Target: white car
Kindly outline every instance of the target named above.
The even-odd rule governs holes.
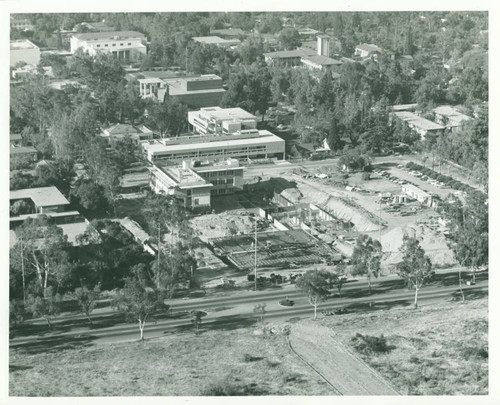
[[[409,174],[413,176],[418,177],[422,176],[422,173],[417,171],[410,171]]]

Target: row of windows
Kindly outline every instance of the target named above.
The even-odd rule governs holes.
[[[97,44],[96,46],[97,48],[101,47],[101,44]],[[108,47],[110,45],[108,44],[104,44],[104,47]],[[116,46],[118,44],[114,43],[113,42],[112,46]],[[129,42],[127,45],[130,46],[133,44]],[[124,46],[124,43],[120,43],[120,46]]]
[[[209,157],[225,155],[239,155],[252,154],[258,152],[265,152],[267,147],[263,146],[258,149],[249,151],[247,148],[243,148],[231,150],[224,150],[219,153],[209,152],[198,152],[186,154],[164,154],[166,155],[159,154],[153,157],[153,159],[164,159],[173,160],[194,158],[201,157]]]
[[[232,179],[221,179],[219,180],[213,180],[210,182],[214,185],[234,184],[234,180]]]

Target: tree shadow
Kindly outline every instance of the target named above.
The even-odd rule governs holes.
[[[411,305],[411,298],[409,299],[405,299],[394,301],[389,302],[357,303],[350,304],[343,307],[341,312],[337,309],[327,310],[329,309],[321,309],[328,311],[335,312],[334,316],[338,316],[355,313],[360,313],[371,312],[381,310],[386,310],[391,309],[395,307],[406,307]]]
[[[79,335],[77,336],[54,336],[40,339],[18,344],[10,344],[10,348],[13,349],[18,350],[26,354],[35,354],[57,352],[63,350],[79,348],[90,346],[92,342],[97,337],[86,335]]]
[[[488,290],[480,290],[470,289],[464,288],[463,290],[465,301],[474,300],[484,298],[488,296]],[[462,299],[462,295],[459,289],[452,294],[452,301],[461,301]]]
[[[95,316],[91,315],[92,325],[89,322],[86,318],[70,319],[61,321],[58,321],[56,317],[52,322],[52,329],[46,324],[24,324],[11,329],[11,338],[16,337],[21,337],[37,335],[42,337],[48,335],[58,334],[68,332],[75,328],[87,327],[89,331],[99,329],[111,327],[125,322],[126,320],[125,315],[118,313],[109,315]]]
[[[228,331],[242,328],[249,327],[257,323],[257,318],[253,316],[235,315],[229,315],[216,318],[212,321],[203,321],[201,328],[206,331],[209,330]],[[171,334],[184,333],[189,332],[194,333],[196,328],[191,324],[185,324],[183,325],[179,325],[167,331],[162,332],[166,335]]]
[[[34,366],[29,366],[19,365],[9,364],[9,372],[13,372],[25,370],[32,369],[33,367]]]

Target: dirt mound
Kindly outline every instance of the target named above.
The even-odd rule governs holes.
[[[251,234],[254,230],[254,221],[245,210],[232,210],[217,214],[209,214],[196,217],[191,220],[192,227],[198,232],[200,239],[206,242],[208,239],[213,238],[228,236],[239,234]]]
[[[383,250],[386,254],[383,263],[386,264],[394,264],[402,261],[402,255],[399,250],[402,244],[404,234],[415,235],[433,264],[441,266],[446,265],[453,265],[457,263],[452,252],[447,245],[446,240],[443,234],[435,231],[424,225],[420,224],[412,224],[402,227],[397,227],[382,235],[382,244]]]

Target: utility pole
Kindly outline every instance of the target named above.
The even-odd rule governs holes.
[[[254,256],[254,290],[257,291],[257,219],[255,219],[255,234],[254,243],[255,247]]]
[[[379,200],[379,241],[381,244],[381,197]]]
[[[188,75],[188,48],[186,45],[186,75]]]
[[[158,223],[158,230],[157,249],[157,287],[159,290],[160,286],[160,246],[161,236],[160,229],[161,225],[162,224]]]
[[[23,240],[22,235],[20,239],[21,251],[21,262],[22,272],[23,292],[23,298],[24,306],[26,306],[26,297],[25,278],[24,258]]]

